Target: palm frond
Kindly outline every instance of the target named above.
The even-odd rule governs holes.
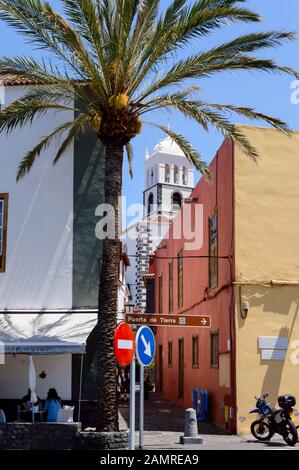
[[[247,22],[260,21],[260,17],[253,12],[246,9],[239,8],[234,6],[235,2],[223,2],[206,4],[205,2],[199,1],[195,2],[192,6],[185,6],[186,1],[177,2],[176,8],[171,8],[172,4],[165,14],[165,18],[161,17],[158,21],[151,38],[146,37],[146,41],[144,43],[143,52],[137,64],[138,73],[135,77],[131,92],[132,93],[136,90],[144,78],[152,69],[157,70],[161,61],[166,59],[169,54],[175,55],[177,49],[189,43],[191,39],[195,39],[210,33],[215,29],[221,27],[229,21],[242,21]],[[143,44],[141,39],[141,47]]]
[[[0,0],[0,18],[26,36],[31,43],[55,55],[55,60],[39,61],[22,57],[11,58],[7,57],[0,58],[0,73],[24,79],[28,84],[39,85],[0,113],[0,131],[10,132],[17,126],[22,126],[50,110],[78,112],[92,122],[92,130],[104,141],[111,136],[119,138],[119,142],[126,142],[139,132],[141,116],[156,109],[169,108],[180,111],[186,117],[193,119],[205,130],[213,126],[240,145],[244,151],[253,158],[257,158],[257,153],[240,130],[231,123],[229,114],[237,114],[252,120],[257,118],[284,132],[289,132],[287,125],[279,119],[256,111],[250,107],[205,103],[199,95],[200,86],[184,88],[183,83],[212,76],[217,73],[237,70],[287,73],[299,77],[298,73],[291,68],[282,66],[271,59],[255,57],[256,52],[263,49],[276,47],[294,38],[294,33],[274,31],[246,34],[204,51],[198,51],[201,38],[232,22],[252,23],[261,21],[259,15],[245,7],[246,0],[173,0],[160,12],[161,0],[61,0],[64,14],[56,13],[48,0]],[[207,175],[207,168],[197,151],[180,135],[154,123],[177,142],[191,161]],[[59,159],[82,124],[78,122],[69,130],[56,157]],[[176,55],[193,42],[195,49],[194,55],[178,60]],[[128,145],[127,150],[130,167],[132,158],[132,148]],[[181,87],[175,92],[175,86]]]
[[[185,137],[171,130],[167,127],[160,124],[149,121],[143,121],[143,123],[153,126],[160,129],[174,141],[181,149],[186,157],[194,166],[198,170],[210,181],[210,172],[206,162],[204,162],[201,156],[197,150],[187,141]]]
[[[127,143],[126,146],[126,152],[128,161],[129,169],[129,173],[132,180],[133,177],[133,159],[134,155],[133,150],[133,145],[132,147],[131,143]]]
[[[48,111],[52,110],[61,111],[70,111],[74,112],[75,108],[71,106],[56,102],[38,100],[34,100],[29,97],[15,101],[10,105],[2,110],[0,113],[0,132],[4,131],[8,133],[12,131],[17,127],[22,127],[28,123],[32,124],[32,122],[35,117],[44,115]]]
[[[44,5],[40,0],[36,1],[28,0],[6,0],[0,2],[0,18],[12,27],[29,38],[29,42],[36,44],[42,48],[48,50],[66,65],[70,66],[71,70],[81,78],[86,78],[85,72],[75,60],[75,56],[72,51],[55,30],[55,25],[49,19],[45,13]]]
[[[94,61],[91,60],[87,51],[82,43],[79,35],[67,22],[64,18],[52,9],[48,2],[46,2],[42,11],[43,15],[48,21],[47,28],[55,34],[62,44],[67,46],[76,60],[84,71],[87,77],[97,79],[99,72]]]
[[[206,126],[210,125],[214,127],[221,132],[224,137],[232,139],[241,149],[241,150],[255,161],[256,161],[258,157],[258,153],[256,149],[249,141],[245,135],[233,124],[226,118],[221,114],[213,111],[209,109],[205,109],[201,108],[200,111],[201,115],[201,119],[206,119]]]
[[[74,26],[79,35],[87,42],[97,61],[105,84],[104,88],[108,91],[111,91],[109,87],[109,75],[107,69],[107,62],[105,52],[106,48],[105,39],[104,41],[105,32],[97,12],[97,8],[95,2],[92,0],[62,0],[64,5],[64,10],[66,15]]]
[[[54,165],[58,162],[64,153],[67,149],[72,143],[76,137],[79,137],[80,133],[83,133],[87,128],[87,124],[90,123],[90,117],[85,114],[81,114],[73,121],[73,125],[70,129],[65,139],[62,143],[59,149],[53,162]]]
[[[71,84],[72,80],[67,73],[62,74],[58,67],[53,67],[50,62],[47,64],[43,61],[39,62],[33,58],[29,58],[21,56],[14,57],[14,58],[3,56],[0,59],[0,74],[5,75],[9,75],[15,77],[20,77],[25,79],[33,84],[47,84],[51,83],[63,85],[67,84]]]
[[[209,122],[204,111],[211,111],[210,108],[215,109],[223,113],[234,113],[245,117],[251,120],[261,120],[284,133],[289,133],[290,129],[286,123],[277,117],[272,117],[248,107],[242,107],[231,105],[226,105],[209,103],[197,100],[186,100],[186,96],[185,97],[183,92],[171,95],[165,95],[153,100],[147,104],[140,114],[144,114],[158,109],[169,108],[173,108],[181,112],[185,116],[194,120],[206,130],[208,130]]]
[[[160,78],[159,78],[137,96],[136,101],[141,102],[146,98],[166,87],[170,87],[176,85],[180,85],[189,78],[203,78],[211,76],[217,73],[236,70],[240,70],[266,72],[270,73],[277,72],[290,74],[299,78],[299,73],[289,67],[280,66],[274,61],[270,59],[260,59],[245,55],[241,55],[237,57],[219,58],[210,58],[206,61],[202,60],[201,56],[193,56],[178,62],[167,72]]]
[[[252,108],[247,107],[243,107],[232,105],[225,105],[210,103],[202,103],[205,107],[212,108],[222,111],[227,112],[234,113],[245,117],[251,120],[260,120],[265,122],[280,131],[284,133],[289,134],[291,131],[288,125],[278,117],[273,117],[259,112]]]
[[[74,126],[74,121],[70,121],[64,123],[58,127],[51,133],[47,136],[42,139],[35,147],[28,152],[20,163],[18,167],[17,174],[17,182],[21,179],[28,173],[29,173],[32,167],[36,160],[40,155],[43,150],[47,149],[54,139],[55,138],[60,136],[67,131],[72,129]]]

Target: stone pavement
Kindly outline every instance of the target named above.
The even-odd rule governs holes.
[[[270,443],[262,443],[258,442],[250,435],[241,438],[237,436],[226,434],[223,429],[211,423],[199,423],[198,427],[199,433],[203,438],[203,444],[183,446],[179,442],[180,437],[183,433],[184,427],[184,410],[180,407],[162,398],[157,394],[152,394],[150,401],[145,401],[144,416],[144,449],[153,450],[194,450],[198,451],[203,450],[287,450],[299,450],[299,444],[294,448],[288,447],[280,436],[272,438]],[[125,429],[129,427],[129,404],[120,402],[119,407],[120,429]],[[139,410],[139,394],[137,391],[136,396],[136,448],[138,448]]]

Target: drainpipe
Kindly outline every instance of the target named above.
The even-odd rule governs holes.
[[[235,145],[232,141],[232,254],[233,252],[232,261],[231,284],[231,299],[230,324],[231,346],[231,396],[232,418],[232,427],[231,431],[235,434],[237,433],[237,395],[236,372],[236,321],[235,298],[235,290],[233,282],[235,278]]]

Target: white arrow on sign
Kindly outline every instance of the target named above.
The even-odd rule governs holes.
[[[201,318],[201,322],[204,326],[207,322],[207,321],[204,317],[202,320]]]
[[[145,347],[145,349],[144,354],[150,357],[151,357],[151,347],[150,342],[147,343],[145,338],[144,335],[141,335],[141,339]]]

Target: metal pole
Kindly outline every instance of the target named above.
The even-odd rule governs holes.
[[[144,424],[144,366],[140,364],[140,406],[139,427],[139,448],[141,449],[143,448],[143,444]]]
[[[81,354],[81,361],[80,374],[80,378],[79,395],[78,413],[78,422],[80,422],[81,414],[81,407],[82,389],[82,384],[83,366],[83,354]]]
[[[131,362],[130,367],[130,450],[135,450],[135,357],[134,357]]]

